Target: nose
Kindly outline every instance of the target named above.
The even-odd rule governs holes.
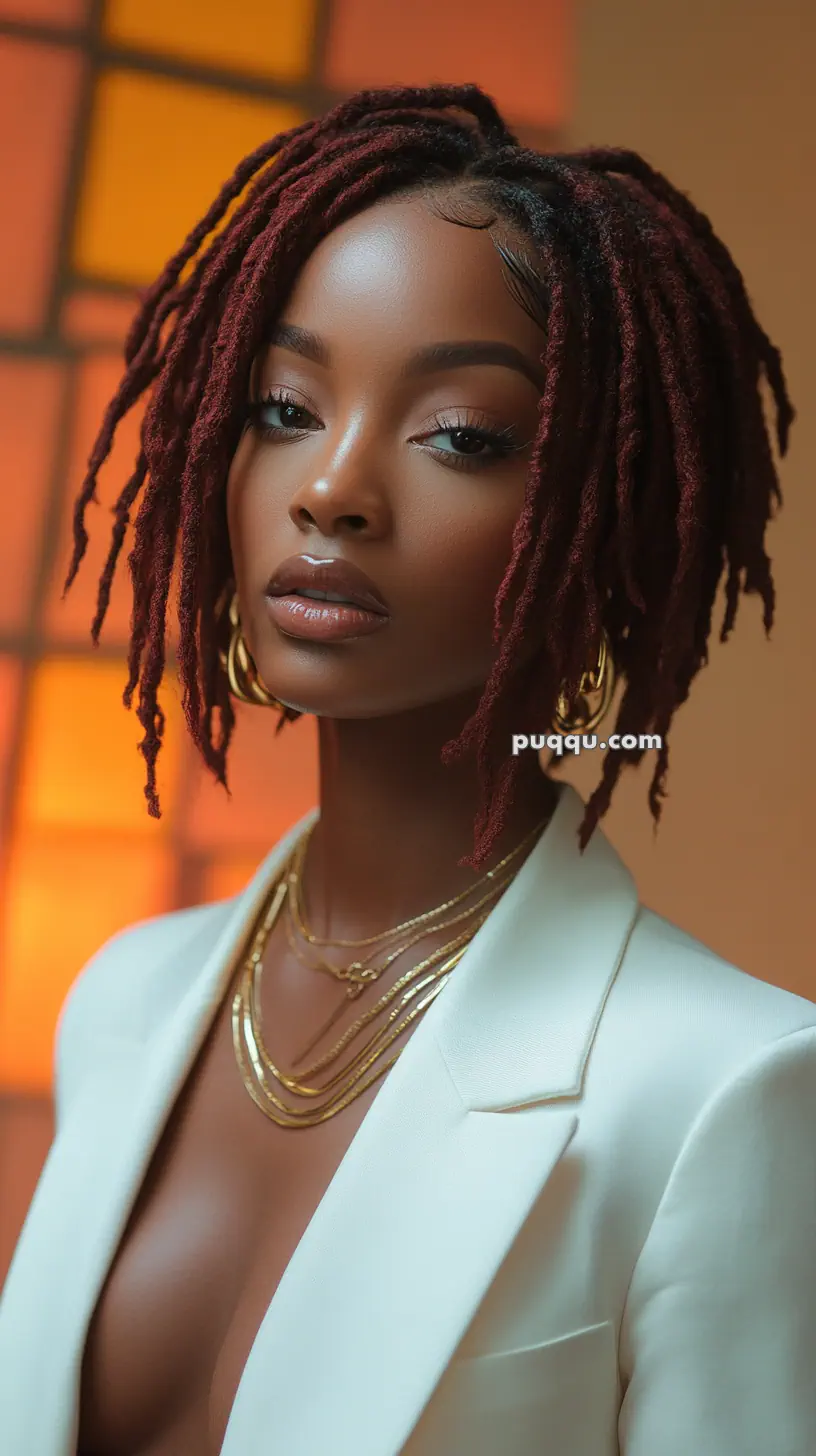
[[[300,530],[316,532],[327,538],[348,535],[368,539],[382,538],[391,530],[392,510],[385,485],[382,456],[376,461],[372,441],[367,441],[350,431],[328,459],[319,464],[313,460],[311,475],[294,493],[289,506],[290,517]]]

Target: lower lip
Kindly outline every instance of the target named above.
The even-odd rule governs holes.
[[[294,595],[265,597],[269,613],[274,623],[290,636],[317,641],[339,641],[368,635],[387,625],[390,619],[388,615],[376,613],[354,606],[316,600]]]

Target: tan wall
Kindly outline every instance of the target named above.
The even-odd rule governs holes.
[[[769,548],[778,587],[777,624],[766,642],[758,598],[744,598],[734,634],[724,647],[717,642],[675,725],[669,791],[656,844],[645,805],[648,765],[622,782],[605,825],[635,871],[644,900],[753,974],[816,999],[813,917],[816,797],[816,676],[814,669],[816,558],[816,247],[816,6],[812,0],[671,0],[585,0],[580,9],[576,60],[577,88],[566,145],[610,144],[634,147],[706,210],[741,268],[760,321],[782,351],[792,398],[799,411],[782,477],[785,505],[770,529]],[[597,778],[588,756],[569,777],[586,791]]]

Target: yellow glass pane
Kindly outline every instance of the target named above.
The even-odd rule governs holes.
[[[30,828],[20,832],[12,843],[0,955],[0,1086],[27,1092],[47,1092],[52,1084],[53,1042],[58,1013],[68,990],[86,962],[109,937],[126,926],[169,909],[174,880],[170,848],[135,835],[102,833],[95,827],[90,830]]]
[[[295,80],[308,74],[315,19],[315,0],[233,0],[228,6],[215,0],[202,4],[200,0],[137,0],[107,0],[104,28],[107,38],[115,42],[228,69],[276,79]]]
[[[178,790],[180,739],[184,724],[177,684],[167,672],[157,695],[166,717],[164,740],[157,759],[157,783],[162,819],[149,817],[143,790],[147,765],[137,746],[145,734],[136,714],[139,693],[137,687],[131,711],[121,701],[128,674],[125,662],[55,657],[40,662],[33,675],[16,814],[23,825],[92,827],[136,831],[155,838],[172,823]]]
[[[205,213],[242,158],[264,141],[302,122],[305,114],[293,105],[242,97],[221,89],[187,84],[139,73],[109,71],[99,78],[73,249],[74,266],[83,274],[139,285],[152,281]]]
[[[287,830],[318,801],[318,768],[316,719],[308,715],[285,727],[276,738],[274,731],[279,716],[275,710],[235,703],[236,725],[228,753],[228,780],[231,798],[199,761],[193,769],[189,810],[182,832],[185,844],[200,850],[228,848],[241,853],[257,848],[256,864]]]

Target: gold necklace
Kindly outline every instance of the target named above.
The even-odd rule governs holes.
[[[326,972],[345,985],[347,999],[355,999],[380,978],[393,962],[419,941],[470,918],[489,901],[498,898],[513,876],[512,863],[543,826],[543,820],[517,846],[461,893],[436,908],[410,919],[391,929],[360,941],[320,941],[320,944],[370,945],[382,937],[395,938],[399,931],[414,927],[413,933],[386,956],[379,966],[368,965],[375,951],[347,966],[338,967],[323,957],[311,960],[298,945],[292,932],[293,920],[309,943],[316,941],[305,921],[305,913],[299,908],[299,893],[306,846],[312,829],[306,831],[294,849],[288,876],[289,892],[285,900],[285,931],[289,947],[299,960],[310,969]],[[296,1068],[343,1014],[344,1005],[341,1001],[292,1063]],[[462,903],[486,885],[488,889],[479,899],[454,916],[444,917],[443,912]]]
[[[292,914],[288,913],[286,919],[286,935],[291,949],[301,962],[310,968],[327,972],[338,980],[347,983],[347,996],[352,1000],[362,993],[366,986],[375,982],[396,959],[417,942],[468,918],[487,902],[498,897],[513,876],[508,873],[504,878],[498,881],[473,905],[467,907],[456,915],[442,920],[428,928],[420,928],[386,956],[385,960],[376,966],[367,965],[363,962],[356,961],[347,966],[336,966],[322,957],[317,960],[307,958],[294,939],[292,932]],[[286,909],[290,910],[291,896],[287,896]],[[365,959],[369,961],[375,952],[371,952]]]
[[[346,985],[346,999],[356,999],[366,990],[367,986],[376,982],[393,963],[409,948],[432,933],[437,933],[471,917],[486,903],[497,898],[513,876],[508,874],[486,893],[474,906],[468,907],[457,915],[443,920],[430,930],[422,928],[392,950],[379,966],[365,966],[355,961],[350,967],[337,967],[324,960],[316,962],[308,959],[294,940],[291,928],[291,917],[287,916],[285,928],[289,947],[301,962],[310,969],[325,971]],[[338,1020],[345,1008],[342,1000],[314,1036],[293,1061],[292,1065],[296,1067]]]
[[[399,1004],[391,1010],[386,1027],[375,1033],[350,1062],[323,1087],[313,1087],[282,1072],[273,1062],[263,1040],[257,1007],[259,959],[253,968],[250,958],[245,966],[241,983],[233,1002],[233,1039],[240,1071],[250,1096],[266,1115],[280,1126],[292,1128],[316,1125],[335,1115],[364,1092],[393,1066],[402,1051],[401,1047],[385,1062],[366,1075],[384,1053],[428,1007],[442,988],[485,917],[466,934],[457,938],[455,950],[449,955],[450,945],[436,951],[398,981],[386,994],[389,1001],[403,991]],[[268,1074],[284,1089],[304,1098],[324,1097],[323,1105],[315,1108],[300,1108],[284,1101],[269,1085]],[[347,1030],[337,1047],[342,1048],[382,1008],[376,1005]],[[401,1021],[393,1024],[405,1006],[430,986],[429,990]],[[309,1073],[320,1068],[338,1053],[335,1047]],[[442,961],[416,985],[409,984],[436,963]],[[333,1090],[339,1080],[343,1083],[337,1092]]]
[[[301,839],[271,890],[265,910],[260,914],[232,1006],[233,1043],[239,1069],[250,1097],[273,1122],[288,1128],[314,1126],[335,1115],[364,1092],[393,1066],[402,1051],[400,1047],[380,1066],[384,1053],[432,1003],[491,910],[485,910],[468,929],[437,949],[398,979],[379,1001],[346,1030],[334,1047],[298,1077],[289,1076],[274,1064],[263,1037],[259,1009],[263,951],[283,905],[298,887],[296,866],[302,863]],[[385,1026],[375,1031],[356,1054],[322,1086],[313,1086],[305,1081],[332,1063],[361,1030],[392,1005]],[[281,1090],[310,1101],[322,1097],[322,1105],[301,1107],[286,1102],[270,1085],[270,1076]],[[398,930],[425,920],[462,901],[478,884],[445,904],[394,929]],[[416,997],[422,997],[401,1021],[400,1014]],[[511,860],[529,839],[531,834],[501,864]],[[475,905],[450,923],[475,913]],[[496,897],[493,887],[479,904]]]
[[[289,898],[291,914],[299,934],[311,945],[354,947],[372,945],[380,940],[400,934],[443,913],[459,904],[478,890],[483,883],[495,879],[505,867],[517,857],[534,837],[538,835],[546,822],[546,818],[536,825],[520,843],[501,860],[471,885],[454,897],[429,911],[411,918],[389,929],[368,937],[358,939],[322,938],[315,935],[307,926],[305,913],[302,903],[302,874],[306,851],[315,825],[310,825],[295,847],[290,874],[293,880],[293,892]]]

